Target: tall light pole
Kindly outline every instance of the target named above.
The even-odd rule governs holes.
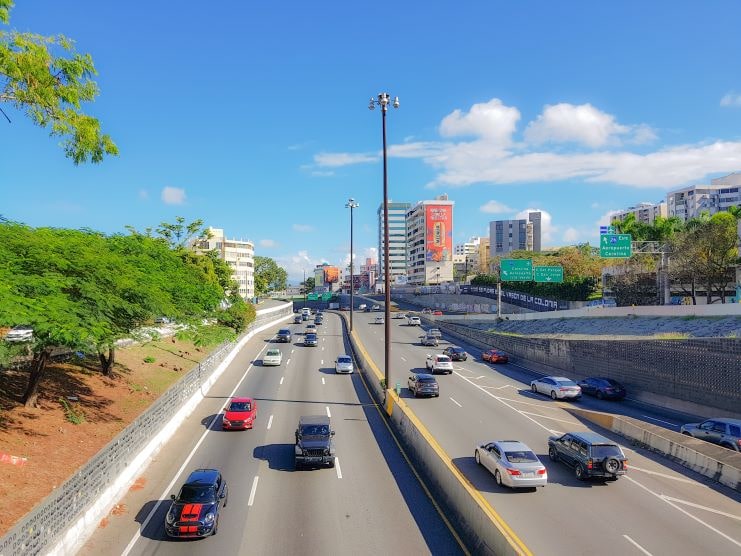
[[[386,119],[387,108],[391,102],[389,93],[382,92],[378,94],[377,99],[371,97],[369,105],[369,110],[374,110],[376,105],[380,106],[382,115],[383,166],[383,191],[384,221],[384,255],[383,259],[384,263],[385,318],[385,344],[384,363],[385,389],[390,388],[390,380],[389,376],[390,364],[390,347],[391,343],[390,334],[390,281],[389,238],[388,195],[387,164]],[[399,98],[395,96],[392,104],[395,109],[399,107]]]
[[[350,208],[350,283],[350,324],[349,328],[351,333],[353,329],[353,317],[354,305],[353,301],[354,279],[353,262],[354,264],[353,255],[353,209],[358,208],[359,204],[352,198],[350,198],[344,208]]]

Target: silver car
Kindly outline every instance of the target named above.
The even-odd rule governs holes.
[[[576,382],[566,377],[550,376],[546,376],[531,381],[531,392],[549,395],[553,400],[560,399],[576,399],[580,398],[582,394],[581,389]]]
[[[741,420],[729,418],[713,418],[700,423],[691,423],[683,425],[679,430],[682,434],[700,439],[717,444],[723,447],[737,451],[741,451]]]
[[[431,374],[418,373],[410,375],[408,379],[408,389],[415,397],[424,396],[439,397],[439,386],[436,379]]]
[[[500,486],[506,486],[512,488],[532,488],[546,486],[548,478],[546,468],[532,450],[522,442],[506,440],[502,441],[494,441],[480,444],[476,447],[474,455],[476,463],[482,465],[494,475],[495,482]]]
[[[335,363],[335,369],[337,374],[350,374],[354,372],[353,362],[351,357],[347,355],[339,355]]]
[[[425,336],[420,336],[421,340],[421,344],[424,346],[435,346],[435,347],[439,345],[439,341],[437,337],[429,335],[423,335]]]

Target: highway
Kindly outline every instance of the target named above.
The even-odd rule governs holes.
[[[413,399],[406,388],[406,380],[411,371],[425,372],[425,354],[440,352],[450,343],[442,341],[438,349],[419,345],[422,328],[407,325],[405,320],[391,319],[391,386],[400,382],[404,399],[457,465],[534,554],[741,554],[741,498],[739,494],[646,451],[633,449],[617,437],[629,459],[629,474],[615,483],[579,482],[570,467],[550,461],[547,454],[548,435],[591,428],[564,410],[573,402],[555,402],[529,391],[530,376],[522,369],[512,369],[505,365],[491,365],[480,360],[480,350],[461,344],[471,356],[466,362],[455,362],[453,375],[438,376],[440,398]],[[477,442],[496,439],[524,441],[548,468],[549,485],[535,491],[514,492],[496,485],[492,476],[474,462],[473,453]],[[379,313],[355,313],[355,329],[369,354],[383,373],[383,325],[371,324]],[[625,409],[621,403],[584,399],[575,406],[602,410]]]
[[[198,554],[243,555],[254,554],[462,554],[463,550],[406,462],[358,374],[336,376],[333,365],[338,354],[349,352],[338,315],[329,314],[318,328],[319,347],[303,347],[300,333],[307,323],[276,326],[249,341],[189,419],[181,427],[80,551],[83,555],[115,554],[134,555]],[[201,540],[178,541],[166,538],[163,525],[170,498],[191,470],[206,467],[219,467],[229,486],[228,506],[222,509],[217,535]],[[300,415],[329,414],[336,433],[337,462],[335,468],[295,471],[293,463],[294,432]],[[258,400],[258,416],[254,430],[222,432],[220,412],[231,395],[250,396]],[[261,367],[259,359],[269,345],[283,350],[283,364],[278,367]],[[292,328],[294,335],[292,344],[270,342],[280,327]]]

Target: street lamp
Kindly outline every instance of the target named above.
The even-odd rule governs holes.
[[[378,94],[377,99],[370,97],[369,109],[374,111],[376,104],[381,107],[382,119],[383,167],[384,244],[384,252],[384,273],[385,309],[385,339],[384,362],[385,390],[390,387],[389,371],[390,367],[390,347],[391,343],[390,334],[390,289],[389,232],[388,199],[387,160],[386,125],[386,115],[391,96],[387,93],[383,92]],[[394,108],[399,108],[399,98],[395,96],[392,104]]]
[[[352,198],[350,198],[344,207],[350,209],[350,281],[350,324],[349,329],[351,333],[353,329],[353,311],[354,307],[353,298],[354,283],[353,258],[353,209],[358,208],[359,204]]]

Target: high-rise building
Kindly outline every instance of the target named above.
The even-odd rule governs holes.
[[[411,203],[396,203],[389,201],[388,206],[389,230],[389,262],[390,280],[392,284],[406,279],[407,269],[407,243],[406,214],[410,207]],[[379,268],[378,281],[383,284],[385,275],[384,244],[384,214],[383,203],[381,203],[377,212],[379,234],[378,238]]]
[[[453,201],[448,200],[447,195],[441,195],[432,200],[420,201],[408,211],[406,218],[407,238],[407,283],[414,285],[440,284],[453,281]]]
[[[541,212],[529,212],[527,219],[490,221],[490,231],[489,240],[491,248],[490,252],[491,256],[501,256],[516,250],[525,250],[537,252],[541,252]]]
[[[480,237],[479,240],[477,261],[478,265],[477,272],[481,274],[485,274],[489,273],[490,247],[490,238],[486,237]]]
[[[706,211],[711,215],[721,211],[725,211],[732,206],[741,206],[741,174],[734,173],[724,177],[713,179],[711,185],[694,185],[672,191],[667,194],[667,208],[669,216],[675,216],[684,221],[699,217],[702,212]]]
[[[634,214],[637,221],[645,224],[652,225],[658,215],[664,218],[668,217],[668,210],[666,201],[661,201],[658,203],[648,203],[644,202],[616,213],[611,216],[611,223],[623,220],[629,214]]]
[[[250,300],[255,297],[254,286],[254,243],[248,240],[226,239],[223,229],[208,227],[209,238],[204,240],[196,240],[193,246],[199,251],[216,251],[221,259],[225,261],[232,269],[232,278],[238,283],[238,293],[243,299]]]

